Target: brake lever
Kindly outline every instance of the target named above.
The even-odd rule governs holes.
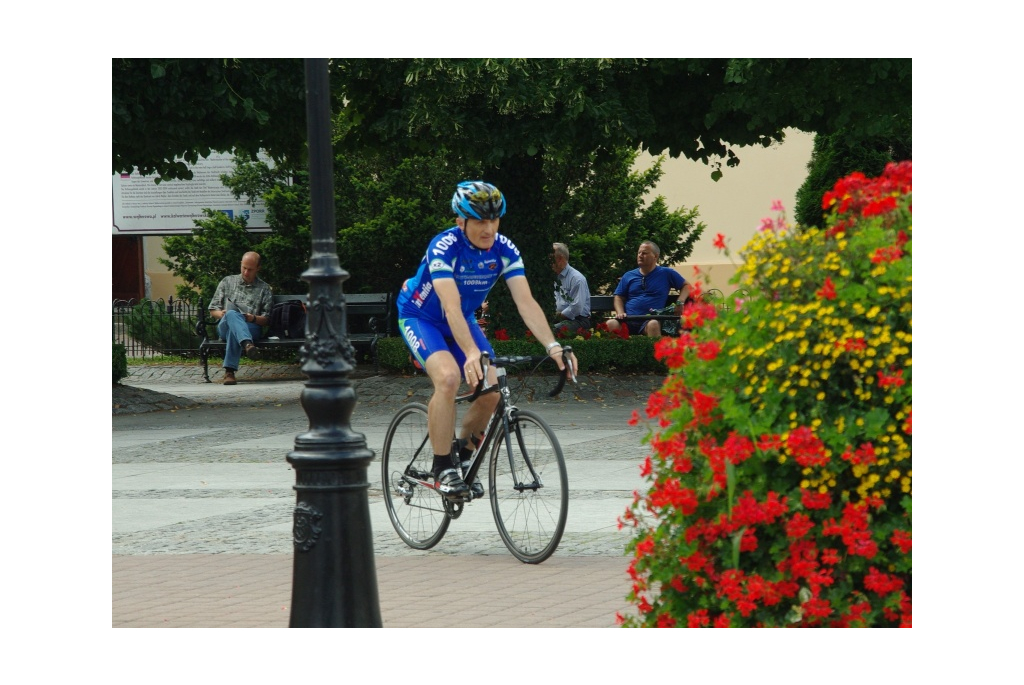
[[[484,351],[481,355],[481,362],[482,376],[478,388],[477,394],[484,391],[489,387],[487,381],[490,363],[490,356],[488,352]]]
[[[576,373],[570,361],[569,357],[572,353],[572,346],[567,346],[563,348],[563,362],[569,376],[574,386],[578,388],[578,381]]]
[[[471,395],[465,401],[472,403],[485,390],[490,387],[487,383],[487,379],[490,363],[490,357],[487,351],[481,353],[481,361],[482,377]],[[460,397],[459,401],[463,401]]]

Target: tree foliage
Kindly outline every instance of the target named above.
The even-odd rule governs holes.
[[[826,135],[842,130],[852,143],[886,136],[905,128],[911,113],[912,60],[901,59],[335,59],[331,64],[332,93],[347,120],[345,142],[351,146],[400,147],[403,157],[441,149],[459,158],[476,158],[492,169],[520,156],[532,157],[551,147],[585,152],[625,145],[706,162],[720,174],[720,163],[738,164],[735,147],[779,142],[788,127]],[[113,173],[137,168],[169,178],[190,178],[179,156],[190,163],[214,150],[264,150],[278,161],[286,157],[301,167],[306,133],[303,62],[296,59],[120,59],[113,59]]]
[[[383,153],[362,155],[338,155],[335,161],[335,212],[339,261],[350,276],[343,286],[346,292],[398,292],[402,278],[410,276],[423,253],[429,237],[451,224],[441,210],[448,206],[438,201],[455,186],[453,171],[424,158],[402,159]],[[301,277],[308,267],[311,250],[311,220],[308,175],[304,172],[297,173],[290,184],[268,173],[265,163],[248,159],[238,159],[232,176],[223,178],[238,196],[260,193],[266,203],[268,225],[273,229],[271,233],[247,233],[244,218],[229,219],[221,213],[208,212],[208,219],[198,221],[192,236],[168,236],[163,244],[170,259],[162,262],[186,282],[178,288],[180,298],[201,294],[208,301],[221,277],[238,271],[241,254],[250,249],[262,254],[261,275],[277,293],[308,292],[308,285]]]
[[[192,179],[188,165],[213,152],[246,151],[255,156],[261,149],[275,159],[301,163],[305,149],[306,133],[304,75],[301,59],[131,59],[115,58],[112,62],[112,103],[113,173],[129,172],[136,168],[141,175],[157,174],[161,178]]]
[[[899,129],[911,117],[911,59],[351,59],[336,62],[335,82],[348,103],[343,113],[355,123],[347,137],[353,145],[401,144],[420,150],[439,145],[458,154],[475,153],[485,165],[497,168],[520,156],[531,157],[552,147],[587,151],[626,145],[712,163],[718,176],[722,158],[731,166],[740,162],[733,147],[781,142],[786,127],[827,134],[843,129],[850,141],[881,137]]]
[[[523,251],[531,283],[538,284],[535,296],[546,310],[554,305],[549,287],[552,276],[548,259],[552,241],[569,243],[573,264],[587,275],[593,292],[610,291],[624,271],[635,267],[635,247],[648,238],[662,246],[663,262],[685,261],[704,228],[693,209],[669,210],[660,196],[645,207],[644,198],[662,177],[660,161],[644,172],[632,170],[637,151],[621,149],[574,163],[561,156],[545,157],[540,172],[544,192],[532,210],[545,217],[542,236],[521,233],[517,217],[528,204],[509,194],[509,210],[500,227]],[[449,164],[440,153],[403,159],[391,152],[337,154],[334,168],[337,247],[340,263],[350,275],[344,286],[346,292],[398,292],[404,279],[412,275],[422,258],[430,236],[454,224],[449,202],[456,183],[468,176]],[[262,254],[261,276],[277,292],[305,292],[308,286],[300,279],[308,264],[311,246],[309,192],[307,175],[299,172],[289,182],[264,163],[239,156],[233,174],[222,178],[237,196],[263,196],[272,233],[247,233],[244,218],[230,219],[221,213],[209,212],[191,235],[165,238],[166,265],[186,282],[178,288],[178,298],[194,299],[198,293],[207,302],[221,277],[238,271],[241,254],[251,249]],[[495,325],[520,333],[522,328],[504,285],[495,289],[492,310]]]
[[[710,164],[713,178],[740,160],[733,148],[781,141],[786,127],[827,134],[842,130],[849,145],[909,128],[912,72],[910,59],[336,59],[331,62],[331,91],[335,100],[337,150],[346,156],[338,186],[339,255],[353,275],[350,288],[376,287],[396,269],[438,223],[454,180],[479,177],[496,183],[511,200],[502,227],[524,251],[530,280],[541,283],[551,240],[567,241],[576,256],[621,272],[639,237],[659,241],[666,261],[685,258],[697,233],[696,212],[671,210],[658,203],[639,210],[639,195],[618,204],[595,190],[626,198],[632,181],[592,171],[615,161],[624,149],[681,155]],[[300,60],[117,60],[113,64],[114,172],[137,166],[142,172],[187,178],[184,163],[214,150],[262,150],[300,170],[306,129],[303,95],[304,74]],[[275,231],[305,232],[303,188],[275,189],[268,197],[280,217]],[[682,225],[693,228],[691,235],[655,237]],[[364,267],[368,250],[385,268]],[[611,276],[596,273],[595,290],[611,282]],[[424,165],[401,166],[402,159],[430,160]],[[281,237],[281,251],[297,242]],[[294,248],[282,261],[299,256]]]
[[[585,274],[592,293],[610,293],[624,272],[635,267],[636,249],[643,240],[654,240],[662,250],[661,263],[668,264],[686,261],[706,226],[697,220],[699,211],[682,207],[670,211],[662,196],[657,196],[645,207],[644,198],[655,189],[663,175],[661,158],[646,171],[634,171],[633,166],[638,153],[630,147],[590,154],[584,159],[573,159],[567,154],[558,154],[545,168],[545,206],[549,213],[550,234],[542,245],[546,256],[553,241],[565,242],[569,246],[571,263]]]
[[[230,274],[239,273],[242,254],[250,250],[258,249],[263,234],[248,233],[244,218],[229,219],[226,214],[206,209],[207,219],[195,221],[196,227],[191,235],[177,235],[164,238],[164,249],[170,259],[160,259],[161,263],[168,267],[177,276],[185,281],[185,285],[178,285],[176,294],[179,299],[193,301],[200,295],[205,306],[211,298],[220,279]],[[261,277],[267,280],[265,255]]]

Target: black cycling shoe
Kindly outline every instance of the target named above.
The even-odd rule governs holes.
[[[470,489],[472,493],[473,499],[478,499],[484,497],[484,489],[478,477],[470,485]],[[463,473],[467,473],[471,462],[469,459],[461,462],[460,466]]]
[[[435,475],[435,487],[441,494],[450,499],[464,499],[471,491],[470,487],[466,484],[459,474],[458,470],[454,468],[448,468]]]

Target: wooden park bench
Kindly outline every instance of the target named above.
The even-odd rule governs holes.
[[[374,361],[375,369],[379,372],[377,348],[380,338],[391,336],[391,295],[387,293],[372,293],[368,294],[345,294],[346,318],[349,342],[355,347],[368,350]],[[208,318],[208,311],[200,300],[196,334],[202,338],[199,348],[200,362],[203,368],[203,377],[208,382],[212,382],[209,376],[208,361],[211,355],[223,356],[227,343],[217,337],[217,319]],[[305,338],[272,338],[264,337],[256,342],[260,350],[293,349],[298,352],[306,342]],[[307,294],[292,295],[274,295],[274,304],[299,300],[308,305]]]

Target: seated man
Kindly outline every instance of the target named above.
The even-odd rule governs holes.
[[[689,296],[690,286],[681,275],[673,269],[657,265],[661,249],[652,241],[645,241],[640,244],[637,255],[638,268],[623,275],[614,293],[615,318],[607,322],[608,330],[616,333],[624,324],[631,335],[643,334],[652,337],[661,337],[662,329],[659,321],[654,319],[643,321],[622,321],[627,316],[635,316],[648,314],[653,310],[661,309],[666,306],[670,290],[674,288],[680,290],[678,300],[681,304]]]
[[[211,316],[219,321],[217,326],[218,336],[226,342],[224,361],[224,385],[233,385],[237,383],[235,375],[242,352],[252,359],[260,359],[260,353],[254,342],[262,336],[262,326],[269,324],[269,317],[273,304],[273,296],[270,286],[257,275],[260,268],[260,255],[251,251],[243,255],[241,263],[241,273],[224,277],[218,285],[209,305]]]
[[[568,264],[569,251],[565,243],[553,243],[552,266],[555,273],[554,293],[556,322],[553,327],[556,336],[561,330],[572,334],[591,328],[590,292],[586,278],[577,270]]]

